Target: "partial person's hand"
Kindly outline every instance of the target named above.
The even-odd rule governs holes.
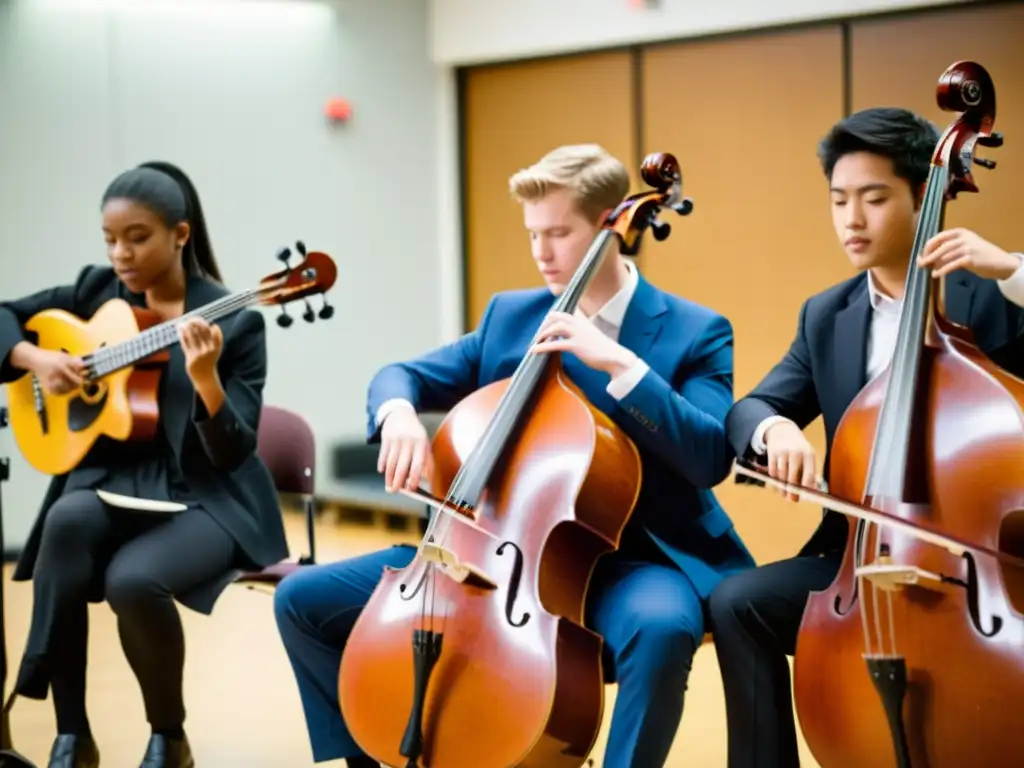
[[[178,336],[184,354],[186,371],[195,385],[211,381],[216,375],[216,365],[221,355],[223,344],[223,335],[219,326],[211,325],[199,317],[187,320],[178,327]]]
[[[67,394],[81,387],[84,383],[85,367],[81,359],[60,351],[38,349],[33,356],[32,371],[38,379],[43,389],[50,394],[59,395]]]
[[[985,279],[1005,280],[1014,274],[1022,265],[1021,257],[1007,252],[998,246],[985,240],[972,231],[962,228],[953,228],[939,233],[929,240],[918,260],[918,264],[923,267],[930,267],[934,277],[944,276],[959,269],[965,269]]]
[[[580,317],[566,313],[552,312],[547,316],[536,337],[537,340],[530,350],[535,354],[550,352],[568,352],[575,355],[586,365],[594,369],[604,371],[614,378],[629,368],[637,359],[636,355],[604,334],[590,321]]]
[[[417,489],[423,476],[430,476],[432,465],[432,458],[429,439],[426,430],[414,409],[405,404],[397,407],[385,417],[381,430],[381,445],[378,459],[377,470],[385,475],[385,487],[388,493],[400,491],[403,487],[413,491]]]
[[[768,472],[771,477],[792,484],[797,484],[807,488],[816,488],[816,457],[814,448],[796,425],[789,421],[781,421],[771,425],[765,433],[764,438],[767,450]],[[780,491],[785,498],[794,501],[799,500],[795,494]]]

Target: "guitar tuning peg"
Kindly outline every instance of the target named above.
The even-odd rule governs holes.
[[[321,319],[326,320],[332,317],[334,312],[334,308],[328,304],[325,294],[323,297],[323,305],[318,314]]]
[[[293,322],[293,318],[288,315],[284,305],[281,305],[282,314],[277,318],[277,324],[282,328],[287,328],[291,326]]]
[[[280,249],[276,256],[277,259],[283,263],[286,268],[288,268],[288,264],[291,254],[291,250],[285,246],[284,248]]]
[[[296,241],[296,249],[301,256],[305,257],[307,253],[306,246],[305,248],[304,242],[300,241]]]
[[[313,309],[309,301],[307,297],[305,300],[306,310],[303,314],[303,319],[308,323],[312,323],[315,318],[315,314]]]

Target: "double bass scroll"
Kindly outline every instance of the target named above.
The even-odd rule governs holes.
[[[450,410],[433,439],[431,489],[445,489],[443,498],[416,491],[435,511],[412,563],[401,569],[387,569],[351,632],[343,657],[338,682],[339,700],[349,731],[365,753],[390,766],[433,768],[576,768],[585,762],[599,734],[603,711],[602,639],[584,626],[584,603],[592,570],[601,555],[616,548],[636,502],[642,475],[638,449],[610,418],[593,406],[562,369],[560,355],[526,353],[510,378],[482,387]],[[658,154],[646,157],[640,175],[654,189],[629,196],[611,212],[552,311],[573,313],[613,242],[625,254],[636,253],[647,228],[661,241],[670,231],[656,216],[667,209],[684,216],[693,206],[681,197],[681,176],[674,156]]]

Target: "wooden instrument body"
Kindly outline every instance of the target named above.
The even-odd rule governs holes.
[[[878,540],[888,544],[892,561],[977,584],[975,607],[965,586],[930,582],[904,586],[889,606],[882,591],[856,588],[854,570],[857,541],[851,528],[840,571],[828,589],[810,595],[800,628],[794,662],[795,699],[802,730],[814,757],[823,768],[894,768],[893,739],[883,706],[864,662],[866,617],[874,646],[895,638],[895,649],[907,662],[907,693],[903,708],[913,767],[958,768],[968,765],[1002,765],[1020,747],[1020,709],[1010,702],[1024,702],[1024,573],[988,557],[958,556],[911,536],[872,526],[867,529],[866,551],[877,551]],[[922,351],[920,426],[911,443],[907,502],[895,506],[891,500],[864,498],[868,467],[889,370],[868,384],[850,406],[836,430],[831,453],[830,492],[839,498],[896,514],[911,522],[927,522],[969,542],[1024,557],[1024,383],[996,366],[972,344],[969,332],[936,317],[939,329]]]
[[[424,596],[417,593],[427,565],[418,558],[402,570],[387,570],[352,631],[342,661],[339,679],[340,704],[349,730],[366,753],[392,766],[406,765],[398,751],[414,699],[414,673],[410,639],[416,627],[432,623],[444,633],[443,648],[427,689],[423,723],[424,753],[418,764],[435,768],[508,768],[512,766],[575,768],[585,762],[602,724],[604,683],[600,637],[583,626],[588,583],[599,556],[617,546],[640,491],[641,467],[638,449],[608,417],[590,404],[557,364],[550,366],[538,388],[534,409],[488,486],[474,524],[492,534],[493,538],[453,519],[443,545],[482,571],[497,583],[497,589],[461,583],[439,574],[435,577],[434,617],[423,617]],[[450,412],[433,440],[434,488],[448,488],[488,424],[510,381],[505,379],[476,391]]]
[[[164,349],[135,365],[123,368],[68,394],[54,395],[34,386],[34,377],[28,373],[7,384],[10,421],[19,449],[33,467],[46,474],[57,475],[68,473],[86,456],[100,436],[121,440],[151,440],[156,433],[159,417],[159,386],[163,368],[170,354]],[[37,347],[81,357],[132,338],[159,322],[161,318],[149,310],[132,306],[122,299],[112,299],[103,304],[89,320],[83,320],[69,312],[53,309],[36,313],[24,326],[25,330],[37,334]],[[41,418],[36,399],[41,399],[46,418]]]

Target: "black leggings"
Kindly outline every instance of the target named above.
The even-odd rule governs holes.
[[[92,491],[81,490],[62,497],[48,511],[34,573],[33,623],[51,639],[47,656],[59,733],[89,734],[85,695],[88,622],[87,593],[95,578],[96,563],[110,557],[105,574],[105,597],[116,615],[122,647],[140,685],[148,719],[154,731],[174,732],[182,728],[185,717],[182,688],[184,657],[183,629],[172,597],[223,574],[233,566],[236,545],[226,532],[203,509],[190,509],[167,518],[107,507]]]

